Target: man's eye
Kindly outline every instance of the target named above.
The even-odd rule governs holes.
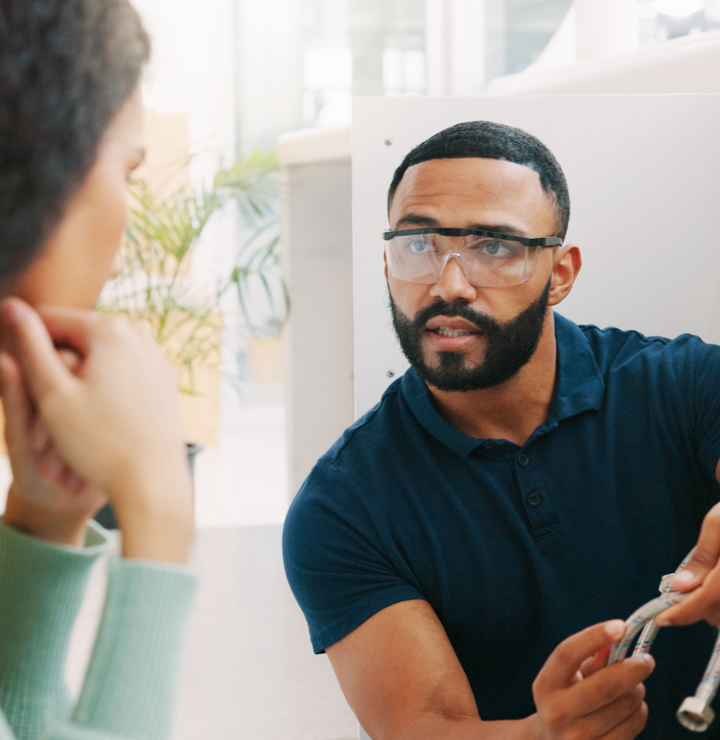
[[[517,247],[513,243],[496,240],[487,240],[479,242],[475,245],[475,249],[480,253],[493,257],[510,257],[516,255],[518,251]]]
[[[433,250],[432,244],[427,241],[420,239],[412,239],[407,242],[404,249],[412,254],[422,254]]]

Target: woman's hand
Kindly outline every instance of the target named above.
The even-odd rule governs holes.
[[[45,426],[30,402],[25,389],[17,362],[5,352],[0,354],[0,390],[3,400],[5,419],[5,435],[13,476],[13,480],[8,494],[4,519],[9,524],[38,538],[69,545],[82,545],[87,521],[107,502],[107,498],[101,491],[78,476],[62,460]],[[65,350],[59,350],[60,358],[71,372],[76,371],[80,363],[77,354]]]
[[[18,299],[9,299],[0,304],[0,323],[6,350],[17,360],[27,392],[59,455],[76,475],[106,493],[113,505],[123,534],[123,554],[129,557],[186,562],[193,532],[192,485],[178,415],[174,377],[160,350],[147,331],[124,320],[87,311],[54,307],[41,308],[37,312]],[[57,347],[70,348],[81,360],[73,374],[58,357]]]

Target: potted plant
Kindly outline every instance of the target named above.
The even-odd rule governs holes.
[[[199,396],[198,376],[212,371],[219,384],[222,348],[246,338],[278,334],[288,316],[288,295],[279,271],[278,180],[278,168],[275,154],[257,151],[217,171],[210,186],[194,190],[183,189],[168,196],[160,196],[143,180],[133,181],[130,190],[131,201],[126,239],[121,250],[122,272],[105,290],[99,310],[118,314],[146,324],[176,370],[181,394],[189,398]],[[216,274],[214,281],[198,282],[191,274],[191,258],[209,222],[233,208],[238,222],[235,255],[230,266]],[[275,319],[262,325],[254,318],[258,302]],[[112,513],[107,506],[97,517],[106,527],[115,525]],[[223,319],[227,306],[233,304],[237,318],[230,327]],[[189,438],[188,449],[191,464],[200,447]]]

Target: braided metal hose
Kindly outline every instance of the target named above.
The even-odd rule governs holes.
[[[688,594],[671,590],[670,582],[674,575],[682,570],[691,556],[692,551],[681,564],[676,572],[663,577],[660,584],[661,596],[646,603],[630,616],[625,624],[626,630],[622,641],[613,646],[608,659],[608,665],[624,660],[636,634],[642,630],[632,654],[649,652],[660,628],[655,621],[655,617],[668,608],[682,601]],[[705,672],[694,696],[685,698],[676,715],[680,723],[689,730],[697,732],[705,732],[714,719],[714,713],[710,705],[717,691],[720,678],[720,632]]]

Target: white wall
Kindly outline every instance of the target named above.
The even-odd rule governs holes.
[[[493,95],[569,94],[720,93],[720,76],[717,72],[720,64],[720,31],[684,37],[631,52],[608,57],[590,58],[575,63],[577,27],[573,8],[541,57],[523,72],[494,79],[486,86],[486,92]]]
[[[348,128],[325,131],[307,131],[281,137],[278,143],[278,153],[284,177],[281,213],[284,275],[289,288],[291,305],[290,321],[284,333],[285,372],[285,395],[287,419],[289,497],[293,497],[317,460],[354,420],[353,367],[353,334],[351,192],[350,136]]]
[[[612,326],[672,337],[687,331],[720,343],[720,234],[716,216],[720,205],[718,123],[720,119],[720,95],[537,96],[522,98],[356,98],[353,131],[353,208],[356,410],[360,415],[375,404],[390,381],[388,373],[400,374],[407,366],[391,330],[383,268],[383,244],[379,233],[388,226],[385,206],[387,189],[395,168],[410,149],[434,133],[459,121],[488,119],[520,127],[541,138],[557,156],[568,177],[573,207],[568,240],[582,246],[585,264],[571,297],[558,309],[576,322]]]
[[[133,0],[150,35],[153,46],[152,55],[144,80],[145,104],[149,110],[188,114],[191,150],[211,154],[197,157],[193,165],[193,177],[196,181],[213,175],[221,156],[227,161],[235,157],[235,104],[234,15],[233,0],[214,0],[210,3],[199,0]]]

